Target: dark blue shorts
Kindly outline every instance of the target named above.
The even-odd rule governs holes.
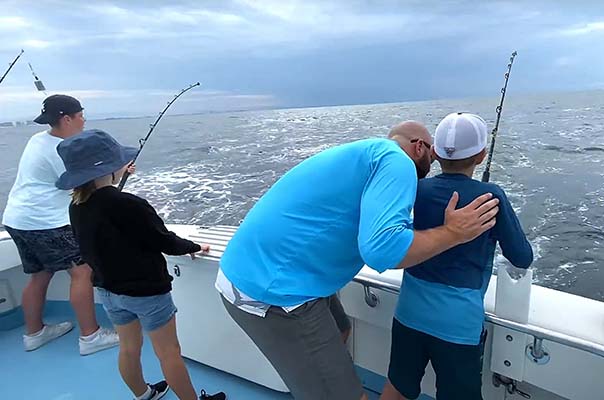
[[[464,345],[448,342],[422,332],[406,327],[394,318],[392,332],[392,343],[390,363],[388,377],[393,386],[407,399],[417,399],[421,392],[420,384],[429,360],[436,374],[437,400],[482,400],[481,390],[482,382],[482,362],[485,334],[479,345]]]
[[[68,270],[74,266],[83,264],[80,254],[79,247],[73,234],[71,226],[67,225],[59,228],[43,230],[20,230],[5,226],[6,230],[13,240],[18,250],[22,263],[25,274],[31,274],[45,271],[53,273],[63,270]]]

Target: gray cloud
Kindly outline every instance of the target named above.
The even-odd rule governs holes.
[[[522,91],[594,88],[604,81],[604,55],[599,44],[604,38],[604,5],[596,1],[584,1],[580,5],[562,1],[414,1],[306,0],[232,0],[217,2],[179,1],[77,2],[55,0],[37,2],[3,1],[0,22],[0,60],[11,60],[22,46],[26,51],[26,61],[31,61],[49,88],[85,94],[103,93],[105,113],[120,112],[129,96],[143,96],[149,90],[176,90],[192,81],[202,80],[208,90],[220,91],[223,101],[216,103],[227,109],[259,106],[297,106],[360,102],[389,101],[449,96],[483,95],[501,83],[496,78],[512,48],[519,50],[518,73],[514,78],[516,87]],[[39,102],[40,95],[23,86],[32,80],[23,62],[0,88],[0,119],[31,114],[32,102]],[[19,96],[18,90],[30,90],[25,98]],[[209,105],[200,101],[195,112]]]

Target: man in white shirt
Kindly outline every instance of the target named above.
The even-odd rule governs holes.
[[[83,108],[77,99],[64,95],[52,95],[44,100],[42,112],[34,121],[40,124],[50,124],[50,129],[36,134],[30,138],[21,157],[15,182],[10,192],[2,223],[17,246],[25,273],[30,275],[30,279],[22,294],[22,306],[25,318],[26,332],[23,336],[25,351],[32,351],[72,330],[74,325],[69,321],[54,325],[44,324],[42,317],[48,287],[55,272],[66,270],[71,277],[70,300],[80,327],[79,349],[82,356],[118,345],[118,337],[115,331],[100,327],[96,320],[90,267],[81,260],[79,249],[70,226],[68,208],[71,200],[69,191],[61,191],[54,185],[58,178],[66,169],[56,150],[57,145],[66,138],[80,133],[84,126]]]

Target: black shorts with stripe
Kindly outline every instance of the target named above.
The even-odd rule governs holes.
[[[422,332],[406,327],[394,318],[392,330],[392,342],[390,363],[388,377],[393,386],[406,398],[412,400],[418,398],[421,392],[421,383],[427,365],[430,361],[436,375],[436,400],[482,400],[481,390],[482,382],[482,370],[484,343],[487,334],[484,330],[480,343],[476,345],[465,345],[448,342]]]

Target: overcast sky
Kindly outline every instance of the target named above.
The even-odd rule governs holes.
[[[372,103],[451,97],[497,95],[509,55],[514,49],[519,51],[510,85],[517,93],[550,90],[579,90],[604,88],[604,1],[412,1],[328,0],[114,1],[0,1],[0,74],[23,47],[25,54],[0,87],[0,121],[35,117],[45,94],[35,92],[27,62],[31,63],[50,93],[68,93],[80,98],[89,117],[119,116],[156,114],[175,91],[199,80],[204,85],[182,97],[170,112],[179,113],[242,109]]]

